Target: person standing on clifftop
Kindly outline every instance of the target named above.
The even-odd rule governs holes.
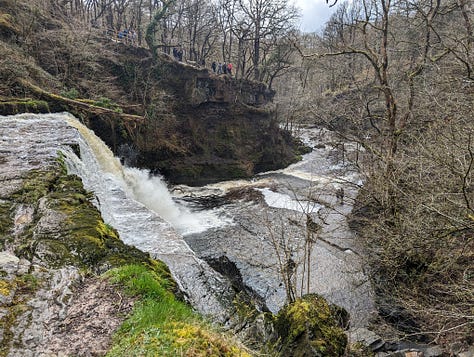
[[[232,70],[233,66],[232,63],[228,63],[227,68],[227,70],[228,74],[232,76]]]
[[[217,66],[215,61],[213,61],[211,65],[211,66],[213,73],[216,73],[216,66]]]
[[[217,73],[218,75],[222,73],[222,65],[220,62],[218,65]]]

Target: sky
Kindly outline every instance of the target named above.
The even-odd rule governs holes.
[[[324,25],[335,10],[337,6],[331,7],[327,4],[326,5],[326,0],[293,0],[295,6],[300,8],[302,16],[301,21],[301,25],[300,29],[305,32],[317,32],[322,29]],[[329,4],[333,4],[333,0],[329,0]]]

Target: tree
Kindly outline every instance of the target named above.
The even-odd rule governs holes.
[[[156,33],[159,27],[160,22],[167,14],[169,7],[177,0],[169,0],[164,2],[163,0],[162,7],[155,12],[151,21],[147,27],[145,38],[148,46],[152,52],[156,58],[157,52],[157,48],[159,47],[156,43]]]
[[[236,23],[240,24],[244,27],[248,27],[251,33],[250,35],[252,59],[253,78],[258,81],[262,80],[261,74],[262,72],[262,56],[261,49],[263,43],[273,37],[280,38],[293,29],[293,22],[298,16],[297,10],[292,6],[288,5],[288,2],[284,0],[239,0],[239,6]],[[241,31],[244,33],[247,31]]]
[[[438,341],[455,335],[456,339],[468,338],[474,322],[470,312],[473,307],[472,282],[465,274],[474,268],[472,260],[474,229],[472,217],[473,163],[472,114],[468,108],[473,105],[473,84],[471,79],[472,57],[469,38],[471,18],[467,15],[465,4],[454,1],[370,1],[366,0],[340,6],[321,36],[306,38],[297,45],[303,55],[298,71],[304,84],[306,107],[297,115],[336,131],[344,141],[354,142],[364,148],[355,162],[364,178],[364,182],[353,217],[353,224],[367,249],[367,264],[378,298],[380,311],[399,309],[415,324],[403,326],[404,332]]]

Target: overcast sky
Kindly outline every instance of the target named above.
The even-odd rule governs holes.
[[[331,9],[325,0],[293,0],[296,7],[300,8],[302,16],[301,23],[301,30],[305,32],[317,32],[322,29],[322,28],[336,8],[338,6],[331,7]],[[329,3],[331,4],[334,2],[330,0]]]

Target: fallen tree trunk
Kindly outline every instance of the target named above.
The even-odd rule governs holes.
[[[89,119],[94,116],[105,117],[109,119],[120,119],[125,122],[134,123],[140,123],[144,121],[144,116],[122,113],[112,109],[102,107],[76,100],[68,98],[52,93],[48,92],[33,84],[25,80],[21,79],[20,84],[38,97],[38,98],[48,102],[50,108],[60,108],[65,111],[67,111],[82,117],[85,115]]]

